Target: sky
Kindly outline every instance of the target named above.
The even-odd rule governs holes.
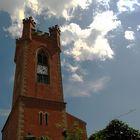
[[[94,132],[103,128],[113,119],[119,119],[127,123],[132,127],[140,130],[140,71],[140,20],[140,0],[62,0],[59,3],[58,0],[26,0],[22,1],[16,0],[8,1],[10,0],[1,0],[0,5],[0,66],[0,130],[3,127],[11,108],[13,89],[15,65],[14,61],[15,47],[15,39],[21,37],[22,25],[22,19],[31,16],[34,18],[37,24],[37,29],[44,31],[48,31],[48,27],[58,24],[61,30],[61,47],[62,51],[61,56],[62,73],[64,94],[67,105],[67,111],[75,116],[79,117],[87,123],[87,128],[88,136]]]

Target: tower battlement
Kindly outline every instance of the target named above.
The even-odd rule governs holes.
[[[56,25],[49,28],[49,30],[50,34],[57,33],[61,34],[60,33],[60,29],[58,25]]]
[[[28,17],[30,18],[23,19],[23,26],[22,37],[18,40],[20,41],[16,40],[19,42],[21,41],[19,40],[32,40],[34,38],[38,38],[45,41],[47,40],[49,41],[53,41],[56,47],[60,48],[60,31],[61,33],[59,26],[57,25],[50,27],[49,28],[49,33],[41,31],[36,29],[36,24],[32,17]]]
[[[31,23],[35,28],[36,24],[32,17],[28,17],[30,18],[23,19],[23,24]]]

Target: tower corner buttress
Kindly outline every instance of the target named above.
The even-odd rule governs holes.
[[[60,33],[61,33],[60,29],[58,25],[56,25],[49,28],[50,38],[51,36],[51,38],[54,42],[57,47],[61,50],[60,45],[61,47],[60,38]]]
[[[23,25],[22,38],[25,39],[30,39],[31,41],[32,37],[32,33],[35,32],[36,24],[32,17],[28,17],[30,18],[23,19]]]

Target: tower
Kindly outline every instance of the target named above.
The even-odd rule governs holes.
[[[60,44],[60,30],[57,25],[49,28],[49,33],[42,32],[40,31],[36,31],[36,25],[33,19],[30,17],[23,20],[23,29],[21,38],[16,40],[16,47],[15,58],[16,68],[14,85],[12,105],[12,109],[6,122],[2,130],[2,134],[3,140],[30,140],[34,139],[38,140],[42,140],[42,136],[49,136],[53,140],[60,140],[64,139],[63,130],[64,129],[68,131],[72,126],[74,122],[78,122],[79,126],[83,131],[83,140],[86,140],[86,126],[85,122],[71,115],[66,112],[66,103],[64,102],[63,93],[61,73],[60,56],[61,49]],[[58,124],[61,124],[61,127],[58,127]]]

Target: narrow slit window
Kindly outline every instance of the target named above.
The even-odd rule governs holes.
[[[45,122],[47,126],[48,124],[48,113],[45,113]]]
[[[42,125],[43,123],[43,113],[41,113],[43,112],[39,113],[39,124]]]

